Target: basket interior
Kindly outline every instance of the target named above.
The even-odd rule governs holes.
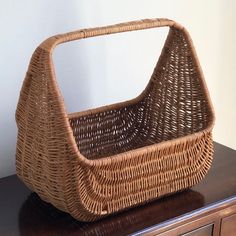
[[[183,33],[175,29],[171,29],[159,60],[154,70],[151,80],[141,96],[137,99],[119,106],[114,105],[100,110],[95,110],[88,115],[78,114],[78,116],[71,116],[70,121],[75,140],[81,153],[88,159],[94,159],[109,156],[157,143],[191,134],[205,129],[209,124],[212,119],[212,114],[205,88],[193,53],[189,41]]]
[[[153,99],[153,94],[156,90],[155,85],[150,93],[145,94],[145,97],[133,104],[115,109],[105,109],[103,111],[89,115],[79,115],[76,117],[70,118],[70,122],[76,142],[81,153],[88,159],[95,159],[109,156],[168,140],[180,137],[200,131],[206,128],[210,120],[207,103],[203,96],[195,94],[196,100],[192,100],[179,102],[173,97],[168,95],[170,88],[166,91],[166,94],[160,94],[158,100]]]

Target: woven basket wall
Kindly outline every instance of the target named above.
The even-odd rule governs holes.
[[[35,192],[44,200],[51,203],[60,210],[70,213],[75,218],[82,221],[92,221],[116,212],[151,201],[160,197],[188,188],[197,183],[204,177],[210,167],[213,153],[212,129],[214,122],[214,113],[204,79],[190,36],[184,27],[168,19],[149,19],[103,27],[87,29],[54,36],[44,41],[34,52],[22,87],[16,113],[16,118],[18,129],[18,136],[16,154],[16,164],[17,174],[31,190]],[[159,27],[169,26],[169,33],[159,59],[147,86],[138,98],[124,102],[77,113],[67,114],[63,99],[57,84],[52,59],[52,52],[56,45],[69,41],[101,35]]]

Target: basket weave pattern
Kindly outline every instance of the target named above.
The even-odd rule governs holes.
[[[78,220],[87,221],[92,221],[113,213],[129,208],[190,187],[198,182],[204,177],[211,165],[213,150],[212,136],[211,132],[214,124],[214,113],[201,69],[190,37],[185,28],[171,20],[165,19],[152,19],[119,24],[117,25],[82,30],[55,36],[44,41],[34,52],[21,91],[16,113],[16,118],[18,129],[18,135],[16,155],[16,166],[18,175],[30,189],[34,191],[44,200],[51,203],[58,208],[69,213]],[[63,99],[57,84],[52,59],[52,52],[56,45],[73,40],[102,35],[157,27],[169,26],[170,30],[161,54],[150,80],[143,92],[135,99],[90,110],[71,114],[67,114]]]

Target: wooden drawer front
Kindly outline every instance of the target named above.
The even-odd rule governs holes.
[[[236,234],[236,214],[229,216],[222,219],[221,226],[221,236],[235,236]]]
[[[214,225],[210,224],[194,230],[190,232],[189,232],[181,235],[184,236],[212,236],[213,234],[213,226]]]

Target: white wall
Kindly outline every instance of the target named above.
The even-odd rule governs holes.
[[[236,1],[210,0],[189,1],[185,0],[174,1],[170,0],[161,1],[155,0],[122,0],[116,1],[96,0],[92,1],[80,0],[42,0],[38,1],[22,0],[11,0],[5,1],[1,0],[0,17],[0,113],[0,177],[15,173],[15,160],[16,128],[14,114],[21,86],[32,52],[41,41],[52,35],[81,28],[92,27],[145,18],[167,17],[175,20],[186,26],[194,41],[212,98],[215,107],[217,120],[214,132],[214,140],[236,149],[236,142],[235,138],[236,128],[235,124],[236,116],[235,104],[236,100],[236,72],[235,68],[236,58],[236,33],[235,29],[236,17],[235,13],[236,7]],[[81,110],[132,98],[141,92],[148,81],[158,57],[166,33],[166,29],[159,29],[90,39],[69,43],[59,47],[55,51],[54,56],[57,75],[69,112]]]

